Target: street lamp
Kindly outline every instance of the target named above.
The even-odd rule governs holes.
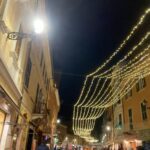
[[[114,131],[113,127],[112,127],[109,125],[107,125],[106,128],[105,128],[108,133],[108,140],[112,140],[112,149],[114,150]],[[111,131],[111,132],[110,133],[110,131]],[[105,135],[105,137],[106,137],[106,136]]]
[[[65,137],[65,141],[68,141],[68,137]]]
[[[38,18],[34,20],[34,32],[38,34],[42,33],[44,29],[44,24],[42,20]]]
[[[7,38],[11,40],[20,40],[24,38],[32,38],[36,35],[34,34],[39,34],[43,32],[44,28],[44,23],[41,19],[37,18],[36,18],[33,23],[34,31],[32,34],[28,33],[14,32],[10,32],[8,33]]]
[[[60,124],[61,120],[59,119],[57,119],[57,124]]]
[[[109,131],[111,130],[111,127],[110,126],[106,126],[106,130]]]

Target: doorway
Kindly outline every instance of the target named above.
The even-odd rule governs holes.
[[[28,134],[27,142],[26,146],[26,150],[31,150],[32,148],[32,144],[34,131],[31,129],[29,129]]]

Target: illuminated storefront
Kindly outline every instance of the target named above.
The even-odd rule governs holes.
[[[137,147],[142,146],[142,141],[140,140],[124,140],[123,142],[124,148],[126,148],[127,150],[134,149],[132,150],[137,150]]]
[[[2,131],[3,133],[3,128],[5,120],[6,115],[1,109],[0,112],[0,139],[1,141]]]

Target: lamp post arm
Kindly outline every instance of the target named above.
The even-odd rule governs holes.
[[[17,32],[9,32],[7,36],[8,39],[13,40],[20,40],[24,38],[32,38],[36,35],[32,34],[25,33]]]

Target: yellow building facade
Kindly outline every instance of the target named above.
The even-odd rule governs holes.
[[[122,101],[123,107],[123,116],[124,128],[124,132],[130,135],[129,137],[129,141],[134,144],[137,145],[136,140],[141,140],[141,141],[146,143],[149,144],[148,142],[150,139],[150,99],[150,94],[149,90],[150,86],[150,76],[148,76],[144,78],[142,77],[140,78],[138,83],[132,89],[124,98]]]
[[[53,139],[53,130],[54,130],[60,105],[59,100],[59,95],[53,79],[53,72],[52,63],[47,32],[45,27],[45,31],[40,35],[32,36],[33,31],[33,26],[32,28],[33,21],[37,15],[41,17],[46,21],[45,6],[45,1],[35,0],[25,1],[17,0],[19,1],[9,0],[1,0],[0,3],[0,123],[0,150],[11,149],[15,150],[34,149],[40,140],[41,135],[45,135],[49,139]],[[9,32],[17,32],[31,34],[28,38],[21,38],[17,40],[11,40],[7,37]]]
[[[103,133],[101,137],[102,144],[108,148],[108,147],[112,148],[112,147],[116,150],[118,150],[120,146],[121,147],[128,150],[132,149],[135,150],[139,147],[141,146],[145,147],[150,148],[150,95],[150,91],[149,93],[150,85],[150,76],[146,76],[146,77],[142,76],[142,73],[141,73],[136,84],[126,93],[122,99],[118,98],[118,101],[112,106],[108,108],[105,112],[103,122]]]

